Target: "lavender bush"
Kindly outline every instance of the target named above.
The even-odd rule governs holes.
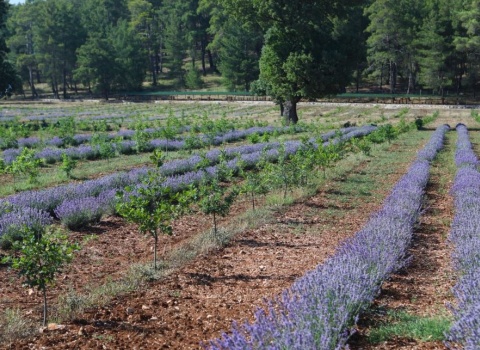
[[[92,134],[76,134],[71,139],[75,146],[66,148],[57,148],[65,145],[65,140],[57,136],[44,142],[48,146],[36,152],[36,159],[44,159],[49,165],[62,160],[62,155],[66,154],[73,159],[88,159],[90,160],[100,158],[99,145],[84,145],[84,143],[92,141]],[[253,127],[243,130],[234,130],[224,133],[215,134],[211,139],[205,135],[198,135],[199,141],[198,146],[209,145],[217,145],[241,140],[254,133],[260,135],[268,133],[295,133],[303,131],[302,127],[288,128],[285,127],[279,128],[268,126],[266,127]],[[185,149],[191,149],[193,145],[185,142],[188,136],[184,138],[170,139],[154,139],[147,142],[143,147],[143,151],[151,151],[155,149],[170,150],[175,151]],[[115,150],[120,154],[131,154],[137,151],[137,142],[128,139],[135,137],[135,131],[131,130],[122,130],[116,133],[107,135],[109,140],[125,139],[123,141],[115,142]],[[19,147],[27,147],[38,146],[41,141],[37,138],[26,138],[17,140]],[[21,151],[14,149],[4,150],[3,159],[6,164],[10,164],[18,155]],[[155,129],[145,129],[144,134],[161,134],[162,127]],[[184,132],[188,127],[179,128],[178,132]]]
[[[24,235],[28,232],[32,232],[35,234],[39,234],[44,231],[45,226],[52,224],[53,220],[51,216],[44,211],[28,207],[16,207],[4,202],[0,204],[0,246],[5,249],[9,248],[14,241],[21,240]]]
[[[100,221],[101,216],[104,214],[104,209],[102,203],[95,197],[86,197],[86,198],[66,200],[55,209],[55,214],[65,226],[71,229],[78,229]]]
[[[456,212],[453,220],[449,239],[455,247],[452,257],[454,267],[457,271],[459,276],[453,291],[457,304],[454,310],[454,322],[447,336],[448,346],[454,349],[460,348],[471,350],[480,348],[480,241],[478,233],[480,232],[480,174],[477,170],[478,162],[469,139],[467,127],[460,123],[456,128],[458,133],[458,138],[455,159],[458,170],[452,189]]]
[[[413,226],[420,212],[423,193],[429,177],[429,160],[441,149],[448,126],[441,126],[437,130],[404,177],[399,181],[385,201],[383,208],[370,219],[366,226],[351,239],[345,242],[329,260],[299,279],[276,299],[271,301],[266,310],[257,310],[255,322],[241,325],[235,324],[230,332],[204,346],[210,349],[339,349],[345,344],[349,334],[349,329],[355,322],[360,312],[367,307],[379,292],[382,281],[407,262],[407,252],[412,236]]]

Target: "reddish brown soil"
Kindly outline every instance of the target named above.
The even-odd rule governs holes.
[[[333,253],[338,244],[359,230],[374,211],[378,209],[391,187],[406,171],[408,163],[416,154],[411,150],[410,158],[402,154],[406,162],[380,180],[386,186],[378,186],[364,202],[356,198],[340,201],[330,194],[341,190],[343,179],[331,181],[312,198],[279,211],[271,222],[241,233],[225,248],[197,258],[189,264],[162,280],[150,283],[137,292],[115,298],[105,306],[91,309],[65,325],[65,329],[46,332],[3,347],[13,349],[200,349],[200,343],[216,337],[229,329],[232,320],[252,320],[255,307],[262,306],[264,298],[273,297],[286,288],[297,278],[323,261]],[[112,218],[95,227],[96,238],[89,241],[70,269],[59,277],[59,283],[50,293],[51,302],[70,287],[87,291],[90,284],[97,285],[109,278],[120,276],[132,262],[147,261],[151,258],[150,240],[138,235],[133,225],[126,225],[118,219]],[[0,279],[9,283],[0,286],[0,307],[19,307],[38,322],[41,315],[41,297],[37,294],[22,290],[14,274],[3,267],[0,271]],[[181,220],[174,229],[178,235],[171,240],[169,250],[210,226],[209,218],[195,215]],[[333,219],[328,213],[329,208],[341,209],[347,214],[332,224]],[[361,173],[367,164],[363,162],[351,174]],[[248,203],[237,205],[236,213],[243,212]],[[75,233],[79,237],[88,233]]]

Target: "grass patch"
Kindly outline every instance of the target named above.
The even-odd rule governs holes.
[[[410,314],[404,311],[392,311],[387,314],[387,321],[383,324],[375,328],[371,329],[368,335],[368,341],[371,343],[379,343],[398,337],[403,338],[414,339],[421,342],[437,341],[441,341],[445,339],[444,334],[450,329],[451,323],[451,319],[445,315],[439,315],[428,317],[424,317]]]
[[[12,341],[30,336],[35,333],[36,329],[31,321],[25,318],[22,314],[20,310],[6,309],[0,314],[0,343],[7,343]]]

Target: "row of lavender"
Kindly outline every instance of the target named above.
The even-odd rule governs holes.
[[[472,148],[467,128],[464,124],[457,125],[458,137],[455,159],[458,170],[452,190],[455,202],[456,211],[449,237],[455,248],[452,256],[454,267],[458,271],[459,278],[453,292],[457,302],[454,314],[454,322],[448,335],[449,345],[453,348],[462,345],[465,350],[480,349],[480,173],[476,170],[479,162]]]
[[[210,349],[338,349],[346,343],[349,335],[349,329],[354,323],[359,315],[373,300],[379,293],[382,282],[392,273],[407,263],[407,251],[412,238],[413,227],[421,211],[422,199],[429,176],[429,163],[443,146],[444,137],[449,128],[445,125],[438,128],[406,174],[396,185],[384,204],[383,208],[371,218],[364,228],[339,248],[335,254],[324,263],[298,280],[279,297],[270,303],[267,310],[257,310],[255,323],[240,325],[234,324],[232,331],[206,345]]]
[[[144,142],[140,147],[142,152],[149,152],[158,149],[174,151],[185,149],[198,148],[204,145],[219,145],[226,143],[238,141],[246,138],[250,135],[255,134],[259,135],[276,133],[281,134],[289,132],[297,133],[304,130],[300,127],[276,127],[268,126],[266,127],[253,127],[242,130],[234,130],[213,136],[205,135],[199,135],[195,144],[188,143],[187,138],[165,139],[156,139]],[[76,147],[58,148],[47,147],[37,152],[34,156],[38,159],[44,159],[46,163],[51,164],[61,160],[64,153],[73,159],[94,159],[101,158],[102,150],[100,145],[82,145]],[[139,151],[139,142],[130,140],[124,140],[111,144],[113,151],[122,154],[131,154]],[[11,164],[22,151],[17,148],[10,148],[3,151],[3,159],[6,164]],[[126,130],[121,132],[124,138],[134,137],[135,131]],[[91,139],[91,135],[81,135],[84,140]]]
[[[71,184],[38,191],[28,191],[5,198],[0,201],[0,237],[14,230],[20,225],[25,225],[32,228],[41,227],[53,221],[54,216],[68,226],[74,227],[73,222],[81,222],[85,223],[98,221],[102,215],[113,212],[115,205],[115,196],[117,191],[126,187],[139,185],[148,172],[148,168],[140,168],[127,172],[122,172],[110,175],[99,179],[86,181],[80,184]],[[205,171],[196,170],[197,166],[203,159],[198,154],[187,159],[168,162],[159,169],[163,176],[167,176],[165,185],[177,190],[201,180],[202,176],[205,176]],[[278,157],[278,150],[281,144],[273,142],[229,148],[222,152],[230,159],[228,165],[235,168],[240,158],[248,166],[252,166],[265,155],[272,161]],[[377,128],[372,126],[365,126],[351,130],[343,129],[342,139],[346,140],[353,137],[365,136]],[[216,170],[214,164],[219,161],[222,151],[212,150],[205,155],[212,166],[206,169],[206,173],[213,174]],[[294,154],[303,144],[298,141],[285,142],[286,154]],[[335,136],[336,132],[330,132],[322,136],[323,142]],[[333,142],[340,142],[336,138]]]
[[[33,136],[16,139],[16,143],[19,149],[24,147],[33,148],[44,146],[62,147],[66,145],[67,141],[66,139],[58,136],[46,139],[42,139],[38,137]],[[124,129],[116,132],[107,134],[106,137],[111,140],[120,139],[132,139],[136,132],[136,130]],[[71,140],[68,140],[70,142],[77,146],[91,141],[93,137],[93,134],[82,133],[71,136]],[[148,128],[141,131],[148,134],[152,134],[161,132],[162,128]],[[187,126],[176,128],[177,133],[187,132],[191,129]],[[14,150],[14,147],[10,148]]]

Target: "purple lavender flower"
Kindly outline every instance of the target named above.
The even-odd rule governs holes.
[[[71,229],[77,229],[99,222],[100,218],[105,212],[102,201],[100,201],[95,197],[87,197],[78,199],[66,200],[55,209],[55,214],[65,226]]]
[[[339,349],[346,343],[348,330],[354,323],[358,316],[373,300],[378,293],[382,282],[393,272],[406,264],[407,251],[413,235],[413,226],[420,213],[422,196],[429,176],[429,161],[432,154],[440,149],[447,127],[440,127],[432,136],[423,153],[412,165],[407,173],[396,185],[385,201],[382,209],[370,219],[366,226],[353,237],[345,242],[330,259],[298,280],[278,298],[270,302],[266,310],[257,310],[255,322],[241,325],[234,324],[232,331],[204,346],[210,349]],[[286,148],[294,148],[297,146],[293,143]]]
[[[30,137],[26,138],[20,138],[17,140],[18,144],[18,147],[22,148],[25,147],[31,148],[35,147],[40,143],[40,139],[37,137]]]
[[[480,242],[478,235],[480,231],[480,174],[477,170],[478,160],[473,151],[466,126],[459,123],[456,128],[458,133],[457,147],[455,158],[458,170],[452,190],[455,200],[456,213],[452,223],[449,239],[455,248],[452,254],[453,265],[459,275],[457,283],[453,289],[453,293],[457,301],[457,305],[454,309],[454,322],[447,336],[449,346],[456,349],[456,344],[461,344],[465,350],[480,349]]]
[[[58,147],[62,147],[64,144],[64,140],[61,138],[57,136],[54,137],[50,139],[45,142],[48,146]]]
[[[3,211],[0,216],[0,246],[5,249],[10,248],[12,243],[17,240],[21,240],[24,235],[28,232],[32,232],[36,234],[41,234],[46,226],[53,223],[52,217],[44,211],[28,207],[20,207],[10,206],[7,202],[2,202],[1,206]]]

